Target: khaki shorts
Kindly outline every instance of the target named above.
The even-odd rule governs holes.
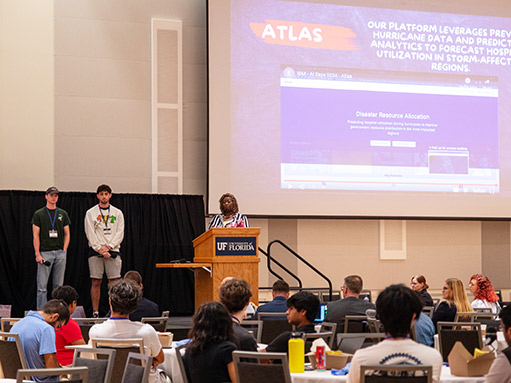
[[[95,279],[102,279],[105,271],[108,279],[116,279],[121,277],[121,271],[122,263],[121,256],[117,256],[116,258],[107,258],[95,256],[90,256],[88,259],[90,274],[90,278]]]

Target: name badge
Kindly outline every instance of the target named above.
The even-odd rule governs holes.
[[[104,235],[111,235],[111,228],[107,227],[103,228],[104,231]]]
[[[58,234],[57,230],[49,230],[49,238],[58,238]]]

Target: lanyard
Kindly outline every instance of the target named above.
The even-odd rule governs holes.
[[[98,205],[98,206],[100,210],[101,217],[104,223],[105,223],[105,227],[108,228],[108,222],[110,215],[109,217],[110,209],[110,204],[108,207],[108,215],[106,216],[106,220],[102,212],[102,208]]]
[[[49,209],[46,206],[45,208],[48,214],[50,221],[51,226],[53,231],[55,226],[57,215],[57,210],[58,208],[55,209],[55,215],[53,219],[54,220],[52,220]]]

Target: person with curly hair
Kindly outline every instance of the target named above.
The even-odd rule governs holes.
[[[192,327],[188,335],[191,341],[187,344],[185,354],[183,358],[186,372],[189,382],[198,383],[211,383],[236,382],[234,363],[232,357],[232,352],[237,349],[234,343],[233,327],[231,319],[228,311],[222,303],[218,302],[209,302],[201,305],[194,316]]]
[[[491,308],[492,313],[498,314],[501,308],[498,302],[499,299],[493,287],[491,282],[488,277],[481,274],[475,274],[471,276],[469,284],[468,284],[470,292],[474,295],[474,299],[470,305],[474,308]]]
[[[224,193],[219,200],[221,214],[215,215],[210,222],[208,226],[208,230],[212,228],[232,228],[236,227],[247,228],[249,227],[248,218],[243,214],[239,213],[239,209],[237,201],[234,195],[228,193]]]

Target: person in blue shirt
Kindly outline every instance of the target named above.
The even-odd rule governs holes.
[[[56,341],[55,330],[67,324],[70,316],[68,306],[65,301],[58,299],[52,299],[46,303],[42,310],[38,311],[31,311],[22,319],[14,324],[9,332],[19,334],[28,369],[55,368],[61,367],[56,358]],[[56,377],[44,377],[44,378],[32,377],[36,382],[45,382],[54,381]]]
[[[287,300],[289,297],[290,289],[288,283],[282,280],[277,280],[272,287],[272,294],[273,300],[263,305],[259,306],[256,312],[256,319],[259,313],[284,313],[288,310],[287,304]]]

